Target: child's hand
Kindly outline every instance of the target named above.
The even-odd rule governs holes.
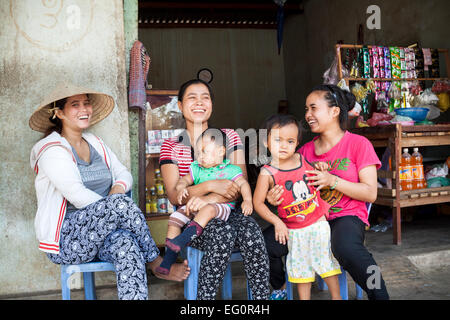
[[[280,220],[279,222],[274,225],[275,231],[275,240],[284,245],[287,244],[289,235],[289,233],[288,229],[284,223]]]
[[[245,216],[250,216],[253,211],[253,206],[252,201],[248,200],[244,200],[241,205],[242,211],[242,212],[244,215]]]
[[[327,171],[329,169],[329,165],[326,162],[322,161],[318,161],[314,163],[314,166],[316,170],[323,171]]]
[[[192,212],[197,212],[205,206],[208,205],[208,202],[204,201],[201,197],[192,196],[186,204],[185,211],[186,209],[186,214],[188,215]]]
[[[282,196],[284,192],[284,190],[283,186],[279,185],[275,185],[272,189],[269,190],[267,194],[266,199],[272,206],[277,206],[281,204],[283,202],[284,198],[280,196]]]
[[[184,188],[179,191],[178,190],[177,197],[177,201],[179,205],[182,205],[182,202],[183,198],[188,197],[189,193],[187,189],[188,188]]]

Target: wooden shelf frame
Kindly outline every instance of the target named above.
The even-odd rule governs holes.
[[[445,124],[413,126],[403,126],[400,124],[386,125],[388,126],[356,128],[350,129],[351,132],[364,136],[372,143],[374,147],[386,147],[390,149],[392,167],[391,171],[381,170],[377,172],[378,178],[383,178],[392,179],[392,188],[378,188],[377,197],[375,204],[388,206],[392,208],[393,224],[393,243],[397,245],[401,245],[401,208],[423,205],[450,202],[450,186],[437,188],[429,188],[406,191],[400,191],[400,181],[396,173],[399,169],[402,152],[402,148],[407,147],[439,146],[450,145],[450,124]]]
[[[147,184],[146,173],[147,166],[149,161],[154,161],[159,158],[159,154],[147,154],[146,149],[147,131],[152,129],[146,127],[147,112],[151,111],[151,109],[147,110],[143,110],[142,108],[138,108],[139,113],[138,130],[138,141],[139,139],[138,148],[138,191],[139,206],[142,211],[145,212],[146,197],[145,193],[145,189]],[[178,96],[178,90],[164,89],[146,89],[147,101],[150,102],[151,96]],[[163,219],[166,215],[162,214],[153,214],[150,220],[164,215]]]

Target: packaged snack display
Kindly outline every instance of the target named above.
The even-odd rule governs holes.
[[[433,78],[438,78],[440,77],[439,58],[439,53],[437,49],[431,49],[431,72],[430,76]]]
[[[391,59],[390,50],[388,47],[384,47],[383,49],[384,53],[385,76],[386,78],[390,78],[392,77],[391,70]]]
[[[416,77],[419,78],[424,78],[424,62],[423,51],[419,48],[414,48],[415,61],[415,65]]]
[[[399,79],[401,78],[401,66],[400,55],[400,51],[398,47],[390,47],[391,65],[392,78]]]
[[[369,46],[365,45],[359,46],[341,45],[344,52],[342,56],[342,65],[345,74],[336,77],[345,77],[345,82],[355,96],[358,106],[348,112],[350,117],[357,117],[362,116],[362,121],[357,120],[359,125],[377,125],[398,122],[412,124],[433,124],[429,120],[435,119],[443,112],[450,108],[450,84],[448,80],[434,79],[439,76],[439,52],[444,51],[440,49],[421,48],[413,46],[409,47],[388,46]],[[399,118],[395,111],[400,108],[410,109],[414,107],[427,108],[429,111],[424,121]],[[388,120],[363,122],[373,116],[373,112],[388,114],[395,118]],[[430,85],[434,86],[431,93]]]
[[[363,52],[363,72],[364,78],[370,78],[371,73],[370,72],[370,55],[369,50],[366,46],[362,48]]]

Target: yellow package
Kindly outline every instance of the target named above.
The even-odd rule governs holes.
[[[437,96],[439,99],[438,103],[437,101],[437,106],[441,111],[442,112],[446,111],[450,106],[450,101],[449,94],[446,92],[441,92],[443,93],[438,93]]]

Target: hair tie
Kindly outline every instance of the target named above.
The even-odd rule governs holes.
[[[333,97],[335,101],[336,106],[339,106],[337,99],[337,97],[335,93],[330,90],[330,92]]]
[[[53,102],[53,108],[49,108],[48,111],[50,114],[53,113],[52,120],[55,119],[56,115],[56,110],[60,108],[57,108],[56,106],[56,102],[57,101]]]

